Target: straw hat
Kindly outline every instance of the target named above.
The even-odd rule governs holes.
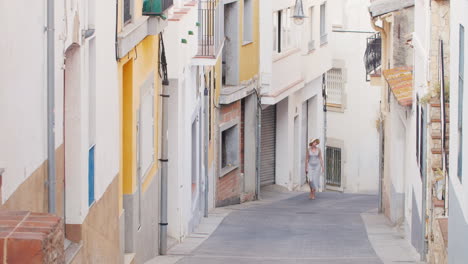
[[[314,138],[309,141],[309,145],[310,145],[315,142],[317,141],[317,144],[320,144],[320,139],[316,138]]]

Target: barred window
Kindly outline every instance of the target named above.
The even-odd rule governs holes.
[[[333,68],[327,72],[327,107],[331,107],[342,108],[343,102],[344,81],[343,78],[342,69],[337,68]]]

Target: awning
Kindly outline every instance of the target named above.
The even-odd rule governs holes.
[[[369,7],[369,11],[371,15],[373,18],[379,16],[392,12],[393,12],[407,8],[415,5],[415,0],[373,0],[375,1],[371,1],[371,5]]]
[[[411,106],[413,99],[413,67],[398,67],[392,69],[384,70],[383,73],[384,77],[388,83],[393,93],[400,105],[405,106]]]

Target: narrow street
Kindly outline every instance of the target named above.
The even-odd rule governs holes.
[[[308,200],[308,193],[278,193],[270,192],[263,202],[254,202],[250,205],[243,205],[233,206],[225,210],[231,210],[218,227],[206,240],[198,246],[189,238],[188,243],[192,245],[184,249],[180,245],[169,251],[169,256],[156,258],[153,262],[148,263],[206,264],[217,263],[288,263],[419,263],[416,255],[404,241],[390,226],[386,226],[378,221],[382,216],[375,213],[378,197],[371,195],[347,194],[332,192],[321,193],[317,200]],[[373,237],[375,243],[379,248],[375,249],[368,237]],[[372,236],[368,236],[366,229],[365,218],[368,225],[367,229],[372,232]],[[198,232],[199,236],[206,233]],[[190,251],[189,247],[196,248]],[[378,256],[379,250],[382,254]]]

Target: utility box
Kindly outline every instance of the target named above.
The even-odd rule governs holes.
[[[173,5],[173,0],[144,0],[143,3],[143,7],[142,14],[146,16],[158,16],[162,15],[164,11],[166,11],[169,7]]]

